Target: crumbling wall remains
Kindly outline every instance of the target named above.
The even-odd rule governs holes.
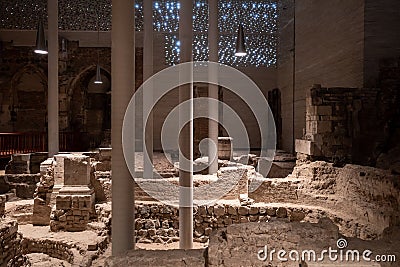
[[[5,219],[0,220],[0,267],[10,266],[14,266],[18,267],[21,266],[25,266],[26,260],[22,255],[19,245],[21,241],[21,237],[18,233],[18,225],[16,221]]]

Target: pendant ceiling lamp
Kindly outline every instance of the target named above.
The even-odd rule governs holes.
[[[242,7],[244,7],[243,5],[241,8],[241,1],[237,1],[237,5],[239,5],[239,9],[238,7],[239,13],[239,21],[238,32],[236,41],[236,45],[235,56],[240,57],[246,56],[247,54],[245,44],[245,37],[243,28],[242,23],[243,16],[242,15]]]
[[[238,33],[236,43],[236,49],[235,56],[240,56],[240,57],[248,55],[247,54],[245,44],[245,38],[243,28],[241,24],[239,24]]]
[[[96,73],[96,77],[94,83],[97,84],[101,84],[103,83],[101,79],[101,69],[99,64],[97,64]]]
[[[99,62],[99,50],[98,52],[98,58],[96,70],[96,75],[94,83],[97,84],[101,84],[103,83],[101,77],[101,68]],[[96,24],[97,30],[97,43],[99,47],[99,19],[97,15],[97,26]]]
[[[39,20],[38,25],[36,39],[36,46],[34,52],[38,54],[48,54],[46,43],[45,35],[42,20]]]

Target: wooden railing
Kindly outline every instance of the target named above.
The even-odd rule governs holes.
[[[22,153],[43,152],[47,151],[47,133],[43,132],[15,132],[13,133],[0,133],[0,157],[10,156],[10,155],[18,153]],[[60,132],[59,139],[59,145],[60,151],[83,151],[88,148],[87,135],[86,133],[66,132]]]

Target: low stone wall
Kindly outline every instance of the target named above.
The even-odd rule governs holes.
[[[38,152],[38,153],[16,154],[12,154],[10,162],[6,165],[5,172],[7,174],[35,174],[40,172],[40,163],[45,160],[46,160],[48,156],[48,152]]]
[[[69,262],[73,266],[90,266],[91,257],[97,254],[93,250],[103,251],[107,244],[107,238],[101,238],[101,242],[97,242],[94,248],[88,246],[87,248],[73,242],[57,240],[30,238],[25,237],[18,233],[18,224],[15,220],[3,219],[0,222],[0,266],[3,267],[7,266],[18,267],[25,266],[27,267],[31,265],[28,259],[25,255],[32,253],[43,253],[55,258]],[[82,253],[86,250],[91,250],[92,254],[86,253]]]
[[[298,198],[297,191],[302,184],[300,180],[295,178],[280,178],[276,179],[259,179],[260,185],[256,190],[249,192],[249,197],[254,199],[255,202],[278,203],[277,202],[283,203],[288,202],[297,202]]]
[[[94,195],[81,195],[77,196],[71,195],[58,195],[57,197],[56,210],[53,211],[50,218],[50,229],[53,231],[63,230],[72,231],[82,231],[86,229],[88,223],[89,223],[91,214],[93,211]]]
[[[400,223],[400,187],[398,183],[400,176],[391,174],[390,171],[364,166],[348,164],[341,168],[334,167],[332,163],[318,161],[297,166],[293,172],[292,177],[301,180],[301,185],[297,191],[298,199],[295,201],[288,199],[287,202],[297,203],[303,205],[317,206],[324,208],[332,214],[338,214],[338,220],[334,222],[339,225],[342,233],[348,236],[358,237],[364,239],[375,239],[380,236],[385,228]]]
[[[382,83],[382,88],[325,88],[320,85],[315,85],[310,90],[306,98],[306,125],[305,132],[302,138],[296,140],[295,151],[307,156],[312,159],[320,159],[334,162],[338,164],[351,163],[361,164],[374,166],[378,155],[385,150],[385,147],[391,148],[389,139],[398,140],[394,138],[396,130],[396,123],[398,116],[394,110],[398,107],[398,103],[396,86],[391,87]],[[392,78],[392,83],[397,83]]]
[[[397,177],[385,171],[369,167],[354,165],[347,165],[343,168],[333,167],[333,163],[319,162],[314,162],[308,164],[298,165],[290,177],[283,179],[263,179],[260,188],[248,195],[256,201],[242,202],[236,201],[223,201],[211,206],[200,206],[194,208],[194,241],[203,242],[207,241],[211,231],[234,224],[250,222],[270,222],[275,220],[315,222],[322,217],[328,217],[338,225],[342,233],[348,236],[366,239],[378,239],[385,228],[399,223],[400,191],[396,181]],[[154,242],[163,243],[178,241],[179,213],[176,207],[167,206],[155,201],[142,202],[136,202],[135,229],[138,242],[150,243]],[[109,225],[111,211],[109,207],[107,212],[99,211],[96,204],[97,216]]]
[[[25,266],[26,260],[22,255],[20,247],[21,236],[17,233],[18,229],[18,225],[16,221],[10,220],[3,220],[3,218],[0,222],[0,266],[14,266],[18,267],[21,266]]]
[[[271,266],[286,266],[290,267],[299,266],[299,261],[292,262],[288,261],[283,265],[277,265],[283,263],[277,260],[277,254],[271,261],[268,254],[265,261],[258,259],[258,252],[264,249],[266,245],[270,252],[272,249],[289,251],[296,249],[313,249],[320,251],[329,246],[335,248],[338,237],[338,228],[328,219],[322,219],[319,223],[315,224],[305,223],[288,223],[282,222],[260,223],[252,223],[232,225],[220,230],[212,235],[209,245],[208,254],[208,266]]]
[[[0,218],[4,216],[5,212],[5,208],[6,198],[5,196],[0,195]]]
[[[52,257],[67,261],[72,264],[74,263],[74,254],[71,250],[74,248],[72,244],[68,244],[64,242],[58,241],[49,240],[47,239],[43,240],[23,238],[20,247],[23,254],[36,253],[43,253],[48,255]]]
[[[243,206],[227,204],[217,204],[210,206],[199,206],[194,208],[194,240],[198,242],[207,242],[210,234],[213,230],[235,224],[251,222],[263,222],[272,221],[278,219],[289,221],[300,221],[304,219],[308,213],[313,211],[304,209],[279,207],[275,206],[261,206],[256,204],[248,206]],[[178,208],[164,205],[160,203],[148,202],[150,203],[140,203],[135,206],[135,233],[137,237],[137,242],[146,243],[169,243],[179,240],[179,212]],[[103,212],[98,208],[99,213]]]
[[[371,251],[371,260],[376,255],[393,255],[397,258],[399,253],[397,244],[398,228],[393,228],[391,234],[386,238],[376,241],[366,241],[358,239],[351,239],[340,235],[337,226],[327,218],[322,218],[316,223],[306,223],[278,221],[266,223],[248,223],[231,225],[212,232],[208,248],[204,249],[182,250],[132,250],[117,257],[110,257],[105,261],[105,266],[178,266],[215,267],[258,266],[278,267],[321,266],[372,266],[376,267],[382,264],[372,261],[364,261],[361,254],[366,250]],[[356,249],[360,254],[360,260],[351,260],[352,254]],[[387,262],[384,266],[399,266],[395,263]],[[340,261],[341,254],[344,260],[349,255],[349,260]],[[330,260],[330,257],[337,257],[337,260]]]
[[[17,197],[28,199],[29,198],[33,198],[34,193],[36,188],[36,184],[40,181],[40,174],[7,174],[3,175],[0,175],[0,184],[4,185],[2,187],[6,189],[1,191],[6,194],[5,190],[9,191],[14,189]]]

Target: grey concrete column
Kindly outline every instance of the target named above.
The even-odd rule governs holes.
[[[144,34],[143,49],[144,47],[143,56],[143,80],[145,81],[153,75],[153,23],[152,4],[153,0],[144,0],[143,10],[144,16]],[[143,121],[143,126],[144,132],[143,134],[148,154],[148,158],[144,156],[143,177],[146,178],[153,178],[153,111],[149,115],[148,119]],[[152,105],[153,101],[153,87],[151,81],[143,91],[143,110],[147,110]],[[145,151],[143,147],[143,152]]]
[[[112,0],[112,7],[111,55],[112,85],[111,91],[112,109],[111,139],[112,147],[112,234],[112,255],[115,256],[134,248],[134,200],[133,181],[124,159],[122,147],[122,127],[124,114],[130,100],[134,91],[135,73],[134,65],[135,57],[134,0]],[[131,149],[135,149],[133,141]]]
[[[47,109],[48,131],[48,149],[49,157],[53,156],[59,152],[59,99],[58,76],[58,1],[54,0],[48,0],[48,105]]]
[[[209,61],[218,62],[218,0],[209,0],[209,29],[208,33],[209,55]],[[208,150],[209,158],[209,173],[212,174],[218,172],[218,122],[210,119],[208,132],[210,141]],[[208,98],[218,100],[218,85],[212,84],[210,83],[208,86]],[[218,104],[214,102],[209,103],[209,117],[218,117]],[[209,81],[218,81],[218,75],[217,71],[213,67],[209,67]],[[210,157],[215,154],[215,158]]]
[[[185,125],[180,132],[179,141],[179,145],[181,152],[179,160],[180,164],[179,177],[180,192],[179,211],[179,232],[180,242],[179,247],[182,249],[191,249],[193,246],[193,208],[191,203],[193,199],[193,166],[192,162],[193,158],[193,109],[191,106],[189,109],[185,108],[179,108],[179,120],[181,126],[185,122],[191,121]],[[185,0],[180,2],[181,6],[179,13],[180,18],[179,27],[179,37],[181,45],[180,56],[180,63],[192,61],[192,39],[193,33],[192,18],[193,0]],[[193,98],[193,83],[179,87],[179,103],[180,103]],[[192,70],[185,69],[181,68],[179,74],[182,78],[183,75],[193,75]]]

